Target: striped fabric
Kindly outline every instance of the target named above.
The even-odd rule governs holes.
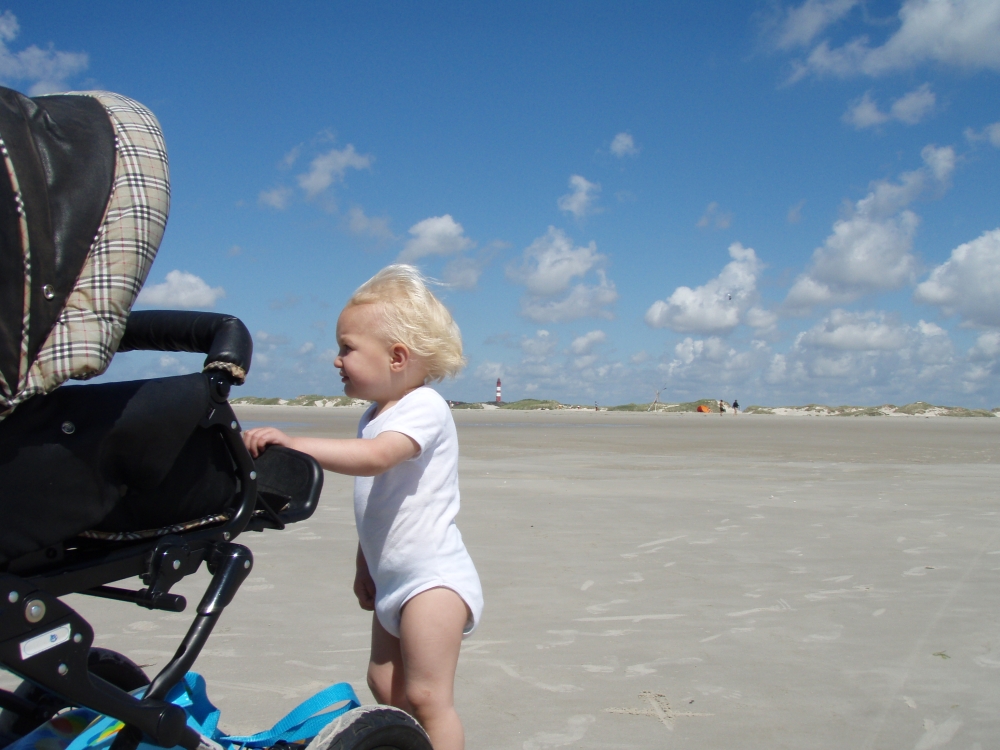
[[[37,394],[50,392],[68,379],[88,379],[105,372],[120,342],[131,307],[146,278],[156,254],[166,225],[170,199],[168,161],[160,125],[151,112],[133,100],[112,92],[71,92],[75,95],[94,97],[104,105],[114,126],[116,151],[115,177],[105,216],[92,245],[85,265],[60,315],[33,362],[22,362],[21,379],[14,394],[0,393],[0,419],[20,403]],[[26,295],[25,332],[27,327],[28,294]],[[21,236],[27,237],[26,227]],[[7,158],[8,170],[13,173]]]

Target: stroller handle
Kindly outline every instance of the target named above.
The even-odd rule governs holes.
[[[133,311],[128,318],[124,334],[118,348],[118,352],[138,350],[205,353],[206,357],[203,369],[221,371],[228,374],[232,383],[238,385],[243,383],[250,368],[253,346],[252,338],[246,326],[235,316],[210,312],[153,310],[149,311]]]

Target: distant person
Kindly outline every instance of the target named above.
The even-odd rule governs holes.
[[[720,399],[718,402],[718,406],[720,415],[724,415],[726,406],[726,402]]]
[[[355,476],[354,505],[359,539],[354,590],[362,609],[374,612],[367,682],[377,701],[407,710],[424,726],[435,750],[462,750],[465,732],[454,706],[454,681],[462,638],[474,631],[482,614],[483,598],[479,577],[454,520],[459,511],[458,440],[451,412],[443,398],[425,384],[457,374],[465,364],[460,333],[449,312],[429,290],[419,271],[408,265],[389,265],[357,290],[339,316],[336,335],[340,349],[333,366],[339,369],[346,396],[374,402],[360,420],[357,440],[291,437],[272,427],[248,430],[243,439],[255,459],[269,445],[283,445],[312,455],[327,470]]]
[[[738,400],[734,399],[734,401],[732,405],[732,408],[735,416],[739,414],[739,407]]]

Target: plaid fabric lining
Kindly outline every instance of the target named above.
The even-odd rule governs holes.
[[[26,363],[26,352],[22,350],[22,376],[16,394],[9,396],[9,388],[0,397],[0,419],[18,404],[36,394],[50,392],[68,379],[88,379],[104,372],[118,347],[132,305],[146,278],[156,254],[165,228],[170,202],[169,174],[166,150],[160,126],[154,115],[142,105],[121,95],[99,91],[71,93],[95,98],[103,104],[114,126],[116,141],[115,179],[103,222],[91,247],[88,259],[51,332],[32,363]],[[22,235],[25,239],[27,230],[22,210]],[[26,292],[25,326],[29,296]],[[30,283],[26,262],[26,285]],[[27,239],[23,243],[27,260]],[[8,160],[7,166],[12,175],[12,166]]]
[[[31,272],[27,222],[18,180],[5,142],[0,137],[0,151],[12,185],[19,222],[19,231],[21,238],[24,283],[21,346],[18,378],[22,380],[26,373],[28,362],[27,352],[29,339],[28,332],[30,313]],[[13,390],[0,373],[0,420],[11,411],[16,402],[12,398]]]
[[[227,512],[213,515],[187,522],[159,528],[132,532],[108,532],[93,530],[81,532],[78,536],[82,538],[106,541],[133,541],[164,536],[170,534],[176,534],[229,520],[232,514]]]
[[[117,542],[122,541],[134,541],[180,533],[228,521],[233,515],[233,511],[224,511],[224,512],[181,523],[155,529],[151,529],[132,532],[108,532],[96,530],[89,530],[81,532],[78,537],[88,539]],[[262,510],[256,510],[252,513],[254,518],[259,518],[267,516],[266,512]]]

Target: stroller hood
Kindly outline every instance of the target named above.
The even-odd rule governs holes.
[[[132,304],[143,285],[162,238],[169,207],[169,180],[166,150],[158,121],[145,107],[123,96],[106,92],[82,92],[30,98],[0,86],[0,296],[0,420],[29,397],[51,391],[68,379],[86,379],[104,372],[119,345]]]

